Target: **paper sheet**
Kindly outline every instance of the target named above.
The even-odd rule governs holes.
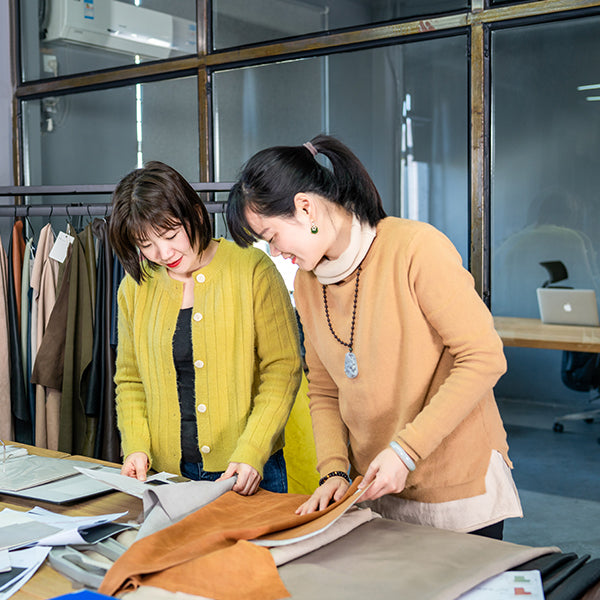
[[[544,600],[544,596],[540,571],[536,570],[530,571],[507,571],[497,576],[491,578],[482,583],[468,592],[460,596],[458,600],[507,600],[521,598],[526,598],[529,600]]]
[[[8,550],[0,550],[0,573],[4,573],[10,571],[11,567],[10,563]]]
[[[10,552],[11,566],[16,569],[22,569],[13,580],[0,588],[0,600],[6,600],[23,586],[33,575],[42,564],[50,551],[50,547],[36,547],[27,549],[14,551]]]
[[[0,471],[0,491],[18,491],[74,475],[75,473],[72,463],[63,459],[46,457],[33,455],[28,455],[9,459],[2,465]]]
[[[153,486],[159,484],[173,484],[174,482],[168,480],[169,477],[174,477],[176,475],[164,472],[161,472],[151,476],[144,482],[138,480],[118,473],[113,473],[102,470],[93,470],[85,468],[76,467],[77,471],[101,482],[115,489],[125,493],[139,498],[143,498],[144,491]]]
[[[76,544],[83,544],[87,543],[80,533],[80,531],[96,526],[111,522],[127,514],[126,512],[90,517],[72,517],[57,514],[39,507],[36,507],[27,512],[15,511],[11,509],[5,509],[0,512],[0,549],[13,549],[36,544],[46,546]]]

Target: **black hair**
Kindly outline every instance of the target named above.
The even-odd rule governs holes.
[[[129,173],[117,184],[112,196],[112,210],[109,222],[109,238],[112,247],[127,273],[131,275],[138,284],[146,277],[145,266],[154,269],[159,265],[150,261],[142,263],[137,245],[145,239],[150,230],[160,234],[167,230],[183,226],[192,247],[198,245],[200,253],[207,248],[212,236],[212,227],[206,208],[196,192],[183,176],[173,168],[159,161],[149,161],[142,167]]]
[[[249,159],[229,194],[226,212],[227,223],[231,236],[240,247],[250,245],[258,239],[257,233],[252,230],[247,220],[246,210],[250,210],[263,216],[291,216],[295,214],[294,198],[297,193],[306,192],[315,193],[355,214],[361,222],[367,222],[372,226],[386,216],[379,193],[364,166],[350,149],[334,137],[321,134],[313,138],[310,142],[315,150],[329,159],[331,169],[319,164],[308,146],[276,146],[262,150]]]

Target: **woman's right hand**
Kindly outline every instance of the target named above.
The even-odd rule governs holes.
[[[297,515],[303,515],[311,513],[317,510],[323,510],[330,504],[332,500],[337,502],[342,499],[350,485],[343,477],[332,477],[319,486],[308,500],[301,505],[295,512]]]
[[[147,455],[143,452],[134,452],[127,456],[121,470],[121,475],[123,475],[135,478],[140,481],[146,481],[146,474],[149,467],[149,460]]]

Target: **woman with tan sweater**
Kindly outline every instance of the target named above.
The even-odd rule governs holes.
[[[225,239],[212,239],[208,212],[189,183],[175,170],[161,162],[151,162],[125,176],[115,189],[109,232],[112,247],[128,273],[119,287],[118,342],[115,383],[118,422],[125,459],[121,473],[144,480],[148,468],[179,473],[192,479],[213,480],[237,476],[233,490],[246,495],[261,487],[276,492],[287,492],[286,468],[283,453],[283,431],[300,384],[301,368],[296,320],[287,290],[271,259],[262,251],[252,248],[244,250]]]
[[[501,538],[504,518],[522,516],[519,498],[511,476],[506,436],[492,391],[506,367],[501,340],[494,329],[492,317],[475,290],[470,273],[462,267],[460,255],[445,235],[426,223],[386,216],[374,183],[356,156],[337,139],[322,135],[301,146],[275,147],[260,151],[247,162],[229,195],[227,221],[234,240],[243,247],[260,238],[269,242],[272,254],[284,256],[299,266],[294,293],[304,332],[311,412],[321,481],[313,496],[297,510],[302,514],[323,508],[346,492],[351,477],[363,475],[364,502],[389,518]],[[330,161],[330,169],[316,159],[320,153]]]

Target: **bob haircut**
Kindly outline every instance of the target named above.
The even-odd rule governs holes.
[[[171,167],[159,161],[149,161],[141,168],[132,171],[119,182],[112,196],[112,210],[109,222],[109,239],[112,247],[127,273],[139,284],[146,278],[148,268],[153,269],[159,268],[157,264],[147,260],[142,262],[138,244],[146,239],[150,231],[160,234],[177,227],[183,226],[192,247],[198,246],[199,253],[205,250],[212,238],[212,227],[206,208],[196,192],[181,174]]]
[[[374,183],[363,165],[350,149],[334,137],[319,134],[308,143],[298,146],[276,146],[262,150],[249,159],[229,194],[226,212],[227,224],[232,237],[239,246],[252,245],[258,238],[256,232],[252,231],[247,219],[248,210],[267,217],[294,217],[296,209],[294,199],[296,194],[301,192],[317,194],[329,201],[339,205],[356,216],[362,222],[367,222],[372,226],[386,216],[379,194]],[[325,155],[331,165],[331,169],[320,164],[313,153]]]

